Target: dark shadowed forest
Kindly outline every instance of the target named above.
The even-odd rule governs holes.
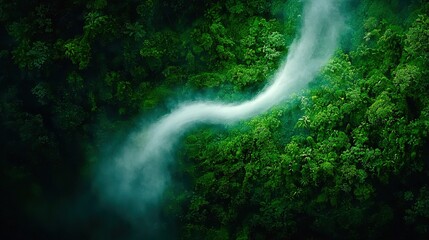
[[[424,0],[353,0],[337,1],[345,20],[340,42],[334,55],[310,84],[264,114],[232,125],[199,125],[181,137],[168,169],[171,179],[159,200],[157,208],[140,221],[138,216],[132,221],[117,209],[108,205],[93,187],[94,175],[100,165],[121,148],[131,132],[169,112],[182,101],[204,99],[226,102],[238,102],[251,98],[264,88],[286,58],[290,46],[300,29],[304,5],[311,0],[222,0],[218,1],[194,0],[139,0],[109,1],[105,0],[25,1],[0,0],[0,95],[1,239],[329,239],[429,239],[429,4]],[[121,210],[132,216],[133,209],[124,206]],[[157,224],[147,224],[148,215]]]

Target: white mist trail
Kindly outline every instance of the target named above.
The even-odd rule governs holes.
[[[169,178],[167,167],[174,145],[182,134],[188,129],[198,123],[223,124],[228,124],[251,118],[268,110],[283,101],[294,92],[306,86],[318,73],[322,66],[326,64],[336,49],[342,24],[341,18],[335,0],[314,0],[308,2],[306,6],[300,34],[290,46],[288,56],[271,83],[261,92],[251,100],[235,104],[226,104],[206,101],[200,102],[192,102],[184,104],[163,117],[147,129],[136,134],[115,159],[114,163],[101,170],[103,172],[98,179],[104,199],[116,203],[119,207],[133,211],[144,210],[156,202],[162,193]]]

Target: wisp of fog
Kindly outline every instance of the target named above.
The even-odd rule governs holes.
[[[310,81],[314,79],[321,69],[329,60],[336,49],[340,34],[342,23],[336,0],[314,0],[306,2],[300,32],[289,48],[288,55],[282,65],[265,88],[252,99],[243,102],[230,104],[207,101],[194,101],[183,103],[154,123],[136,132],[130,134],[130,140],[125,143],[121,151],[114,156],[97,170],[95,185],[96,190],[106,202],[132,220],[138,215],[143,215],[156,205],[170,179],[168,167],[172,160],[172,155],[175,145],[183,134],[192,127],[202,123],[215,124],[232,124],[253,117],[266,111],[285,100],[293,93],[305,87]]]

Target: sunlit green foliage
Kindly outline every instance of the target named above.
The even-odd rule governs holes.
[[[70,238],[130,237],[128,223],[111,210],[98,205],[97,197],[90,195],[80,199],[81,188],[90,189],[92,166],[114,151],[129,130],[137,126],[135,120],[149,120],[169,110],[176,102],[197,92],[212,93],[210,99],[226,102],[247,99],[257,93],[269,81],[284,58],[300,24],[303,1],[293,0],[284,1],[240,0],[204,1],[190,0],[160,1],[154,0],[113,2],[104,0],[43,3],[39,1],[0,1],[0,63],[3,69],[0,73],[1,162],[3,194],[10,197],[2,201],[7,231],[3,239],[57,238],[67,232]],[[309,88],[292,96],[287,102],[256,118],[228,127],[202,126],[185,135],[175,163],[171,165],[172,183],[166,192],[161,215],[174,217],[174,228],[181,239],[377,239],[392,238],[427,239],[429,235],[429,146],[429,5],[423,1],[350,1],[350,30],[345,31],[345,43]],[[58,206],[65,205],[69,214],[73,204],[85,214],[74,217],[56,214]],[[72,232],[68,225],[76,225]]]

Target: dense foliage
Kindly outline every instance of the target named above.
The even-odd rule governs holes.
[[[117,147],[140,120],[159,116],[183,98],[192,99],[196,92],[202,97],[229,102],[249,99],[263,87],[278,68],[299,28],[302,1],[223,0],[215,2],[190,0],[159,1],[153,0],[131,1],[14,1],[0,0],[0,90],[2,225],[0,236],[16,238],[128,238],[132,228],[112,210],[97,206],[98,200],[90,191],[91,168]],[[341,48],[310,87],[268,113],[237,125],[226,127],[203,126],[186,135],[175,162],[171,167],[173,182],[166,192],[162,214],[168,216],[178,239],[322,239],[429,238],[429,5],[425,1],[365,0],[349,2],[344,10],[348,17]]]

